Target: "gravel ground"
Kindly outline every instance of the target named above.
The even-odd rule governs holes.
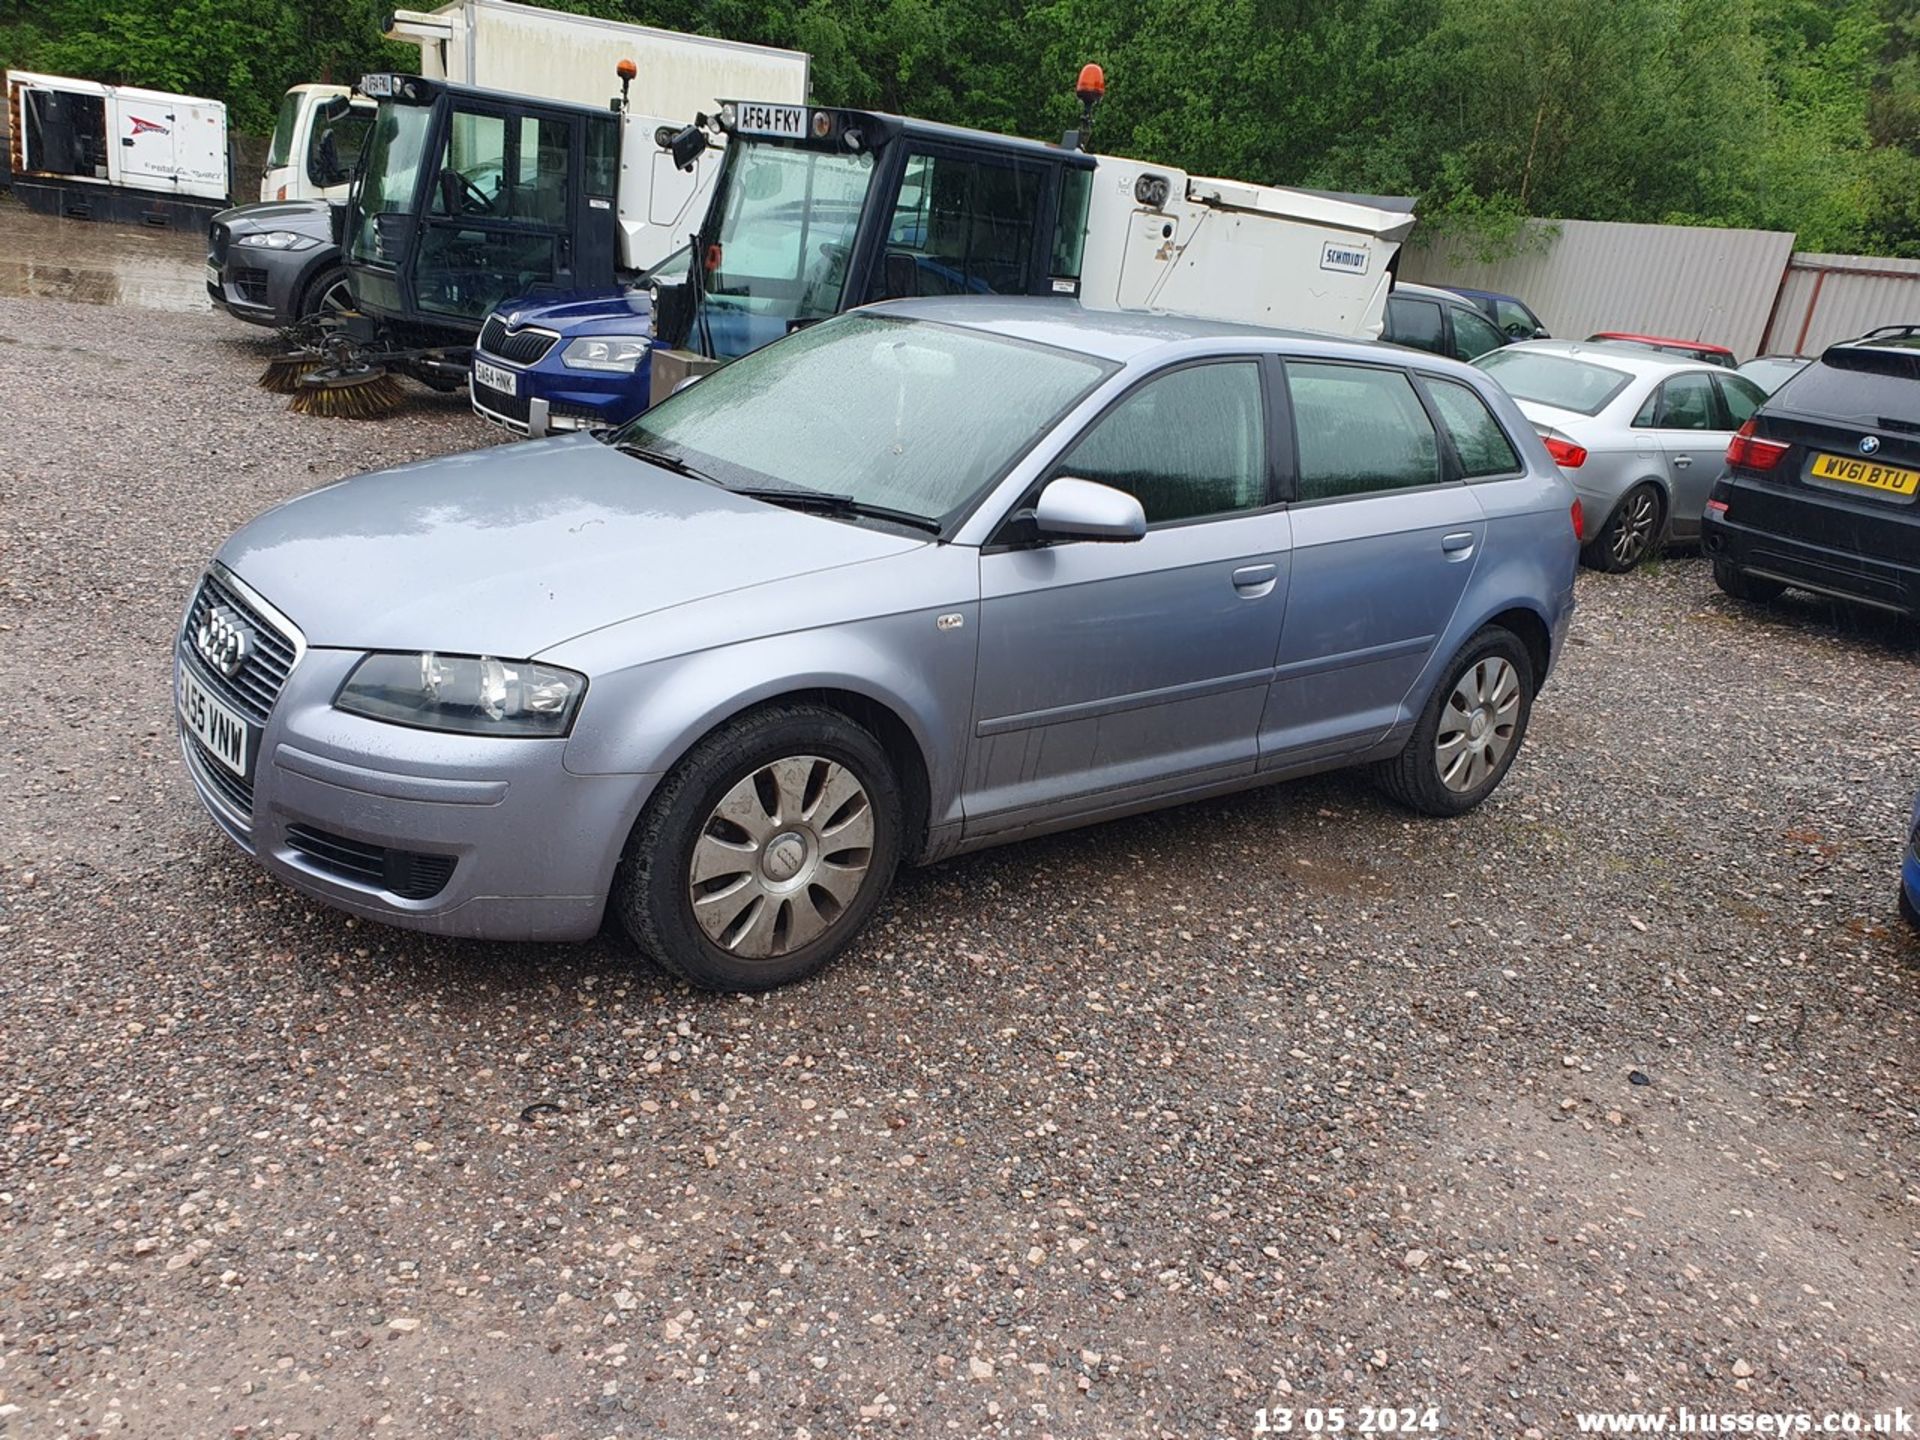
[[[0,1434],[182,1437],[744,1435],[1247,1436],[1260,1406],[1436,1405],[1454,1436],[1567,1435],[1580,1408],[1920,1409],[1920,1090],[1915,1073],[1920,946],[1893,914],[1893,878],[1916,762],[1920,656],[1911,640],[1804,605],[1750,612],[1723,600],[1692,557],[1623,578],[1583,576],[1574,641],[1507,785],[1481,813],[1450,824],[1410,820],[1353,778],[1329,777],[1009,848],[908,875],[864,944],[815,983],[755,1000],[694,995],[633,962],[620,946],[523,947],[432,941],[322,911],[243,864],[200,811],[181,772],[169,710],[169,640],[190,583],[221,537],[267,504],[363,468],[490,441],[457,401],[427,396],[377,425],[300,419],[249,383],[269,342],[221,316],[0,298],[0,742],[9,796],[0,827]]]

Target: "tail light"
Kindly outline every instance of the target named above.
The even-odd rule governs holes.
[[[1586,448],[1567,440],[1554,436],[1544,436],[1544,442],[1547,450],[1558,466],[1564,469],[1575,469],[1583,465],[1589,453]]]
[[[1740,428],[1728,445],[1725,458],[1729,466],[1764,473],[1772,470],[1786,454],[1789,446],[1782,443],[1756,438],[1757,417],[1750,417]]]
[[[1570,510],[1570,515],[1572,526],[1577,542],[1584,542],[1584,515],[1581,502],[1577,497],[1572,503]]]

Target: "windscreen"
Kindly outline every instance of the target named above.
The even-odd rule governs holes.
[[[958,327],[855,313],[814,325],[729,364],[669,398],[619,432],[615,440],[666,452],[731,488],[776,487],[816,491],[936,520],[962,509],[1033,444],[1059,416],[1110,372],[1112,366],[1083,355]]]
[[[1491,374],[1512,397],[1587,415],[1597,415],[1632,380],[1629,372],[1557,354],[1509,348],[1485,354],[1472,363]]]
[[[269,152],[266,164],[269,169],[278,169],[287,165],[292,151],[293,137],[300,113],[302,96],[301,92],[289,92],[282,100],[271,139]]]
[[[431,107],[387,103],[380,104],[370,137],[363,178],[355,194],[350,231],[350,255],[359,260],[388,265],[396,259],[382,248],[377,218],[383,214],[411,212],[433,112]]]
[[[718,252],[702,286],[715,309],[732,309],[791,323],[829,316],[839,311],[849,257],[874,168],[872,154],[809,150],[736,138],[729,155],[720,198],[720,222],[714,237]]]

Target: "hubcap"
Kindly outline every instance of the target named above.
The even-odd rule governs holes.
[[[1499,767],[1513,744],[1520,712],[1521,688],[1517,670],[1500,656],[1487,656],[1468,668],[1458,679],[1443,708],[1436,738],[1436,760],[1442,783],[1455,792],[1468,792],[1485,782]]]
[[[1658,508],[1651,494],[1643,490],[1630,497],[1623,510],[1613,538],[1611,548],[1614,559],[1621,564],[1629,564],[1638,559],[1650,545],[1658,513]]]
[[[843,764],[816,756],[791,756],[758,768],[734,784],[713,809],[693,846],[688,879],[694,917],[704,933],[718,947],[748,959],[775,959],[818,939],[853,905],[871,869],[874,829],[871,801],[861,782]]]

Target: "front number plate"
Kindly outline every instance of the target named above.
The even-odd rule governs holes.
[[[473,363],[473,376],[477,383],[509,396],[517,395],[517,372],[485,362],[476,358]]]
[[[185,664],[178,664],[178,700],[183,723],[213,757],[235,774],[244,778],[247,773],[249,725],[243,716],[211,695]]]
[[[1814,458],[1810,473],[1819,478],[1867,487],[1902,496],[1913,496],[1920,485],[1920,472],[1852,458],[1822,453]]]
[[[205,278],[208,285],[216,290],[222,288],[221,273],[219,268],[211,263],[206,263],[205,268]]]
[[[804,106],[778,105],[750,102],[738,104],[735,129],[738,133],[790,139],[803,139],[807,132],[807,112]]]

